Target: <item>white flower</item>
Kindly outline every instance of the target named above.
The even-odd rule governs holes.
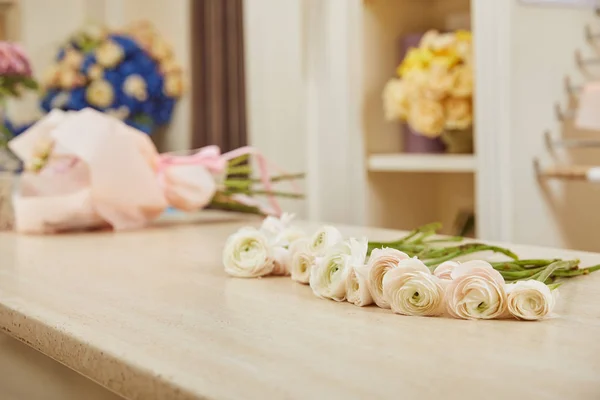
[[[262,231],[270,238],[274,245],[283,246],[288,246],[296,240],[305,236],[305,232],[296,227],[291,226],[291,224],[296,215],[288,213],[284,213],[279,217],[269,216],[264,219],[260,229]]]
[[[93,80],[97,80],[102,79],[102,78],[104,74],[104,70],[100,65],[96,64],[95,64],[91,66],[90,66],[87,73],[89,78]]]
[[[375,303],[382,308],[390,308],[389,303],[384,299],[383,292],[383,279],[385,274],[391,269],[397,267],[399,261],[410,258],[408,255],[398,250],[389,248],[384,248],[382,249],[374,249],[371,254],[368,261],[367,267],[369,274],[368,283],[370,292]]]
[[[148,97],[146,81],[138,74],[132,74],[127,77],[123,83],[123,92],[128,95],[140,101],[146,101]]]
[[[170,73],[165,76],[164,81],[164,87],[163,91],[167,96],[175,98],[179,97],[183,94],[184,90],[184,85],[183,78],[181,73]]]
[[[129,116],[130,112],[129,108],[126,106],[121,106],[118,108],[109,109],[105,110],[106,114],[111,116],[120,120],[124,120]]]
[[[201,209],[208,205],[217,191],[217,185],[213,176],[207,169],[199,165],[173,165],[167,167],[164,172],[164,192],[168,202],[174,207],[180,210],[187,211],[196,211]]]
[[[70,97],[69,93],[64,91],[60,91],[51,101],[51,107],[60,109],[64,107],[68,101],[69,101]]]
[[[277,236],[283,232],[283,231],[291,226],[291,224],[295,217],[295,215],[290,213],[284,213],[279,217],[271,216],[267,216],[263,221],[260,228],[262,231],[272,236]]]
[[[87,87],[85,95],[86,95],[86,99],[90,104],[101,108],[105,108],[110,106],[113,102],[114,98],[114,91],[110,83],[105,80],[95,80]]]
[[[65,51],[65,56],[64,54],[63,62],[70,68],[75,69],[73,70],[78,69],[81,65],[83,61],[83,57],[82,53],[77,50],[70,48]]]
[[[453,270],[460,265],[458,262],[454,261],[445,261],[436,267],[434,271],[434,275],[439,278],[441,279],[450,280],[452,279],[451,275]]]
[[[273,248],[269,245],[267,237],[261,232],[254,228],[247,227],[241,229],[229,237],[223,251],[223,261],[226,273],[232,276],[239,277],[250,278],[264,276],[270,274],[274,268],[274,253]]]
[[[170,74],[177,73],[181,74],[182,72],[181,64],[180,66],[173,58],[168,58],[166,59],[161,62],[159,67],[162,74],[166,75]]]
[[[120,45],[115,42],[110,40],[106,40],[96,48],[95,53],[97,62],[104,67],[111,68],[117,65],[124,57],[124,52]]]
[[[409,258],[399,262],[397,267],[387,272],[383,278],[383,292],[385,300],[389,303],[393,312],[404,315],[425,316],[434,316],[442,313],[444,306],[444,290],[439,280],[436,276],[432,275],[428,267],[421,261],[415,258]]]
[[[285,245],[289,246],[298,240],[306,237],[306,233],[301,229],[293,226],[286,229],[282,232],[280,234],[277,238],[277,242],[281,245]]]
[[[420,41],[419,46],[421,48],[431,49],[434,45],[438,39],[439,33],[437,30],[428,30],[422,37]]]
[[[70,69],[64,69],[60,71],[59,76],[59,80],[60,86],[64,89],[71,89],[74,87],[77,80],[77,76],[75,71]]]
[[[274,267],[272,273],[274,275],[285,276],[290,275],[291,265],[291,254],[290,250],[284,247],[278,246],[273,247],[274,261]]]
[[[357,306],[366,306],[373,303],[368,284],[368,268],[364,265],[355,265],[351,267],[346,283],[346,292],[347,301]]]
[[[348,275],[353,265],[359,265],[364,264],[368,245],[366,239],[359,240],[351,238],[351,239],[339,243],[327,250],[325,255],[311,271],[310,280],[310,286],[316,296],[323,298],[328,298],[337,301],[344,301],[346,298],[346,283]]]
[[[393,79],[388,81],[383,90],[383,97],[384,111],[386,120],[391,121],[402,119],[406,119],[409,111],[408,91],[405,82],[399,79]]]
[[[309,248],[315,256],[323,256],[328,249],[343,240],[343,236],[338,229],[332,226],[326,226],[328,225],[322,227],[314,233],[309,244]]]
[[[518,319],[527,320],[538,320],[543,318],[549,316],[552,312],[556,303],[556,298],[558,294],[557,290],[551,291],[549,287],[542,282],[535,280],[524,280],[506,286],[508,309],[511,314]]]
[[[465,319],[491,319],[500,317],[505,314],[507,307],[506,293],[504,288],[505,282],[501,274],[485,261],[473,260],[461,264],[455,268],[451,274],[452,280],[448,285],[446,294],[447,310],[452,317]]]
[[[455,34],[451,33],[446,33],[444,34],[439,34],[434,37],[432,35],[431,41],[429,44],[432,50],[440,52],[450,48],[456,44],[457,40]]]
[[[290,246],[291,260],[290,271],[292,280],[300,283],[307,284],[309,283],[311,270],[313,268],[317,261],[315,257],[309,249],[309,238],[300,238],[292,243]]]
[[[161,61],[169,59],[172,54],[172,50],[170,45],[163,39],[158,38],[153,41],[150,51],[152,56],[155,60]]]

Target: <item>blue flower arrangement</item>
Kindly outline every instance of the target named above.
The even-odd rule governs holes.
[[[159,126],[167,124],[171,119],[176,102],[183,93],[183,75],[181,67],[174,60],[172,49],[156,32],[148,22],[140,22],[122,30],[110,32],[102,28],[86,30],[75,35],[58,52],[55,63],[49,68],[42,82],[43,92],[41,107],[47,112],[54,108],[65,110],[79,110],[90,107],[117,117],[129,125],[150,134]]]

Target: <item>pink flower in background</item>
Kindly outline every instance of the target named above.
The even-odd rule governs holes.
[[[28,58],[23,49],[18,44],[6,42],[0,42],[0,75],[14,75],[28,77],[32,76],[32,69]]]

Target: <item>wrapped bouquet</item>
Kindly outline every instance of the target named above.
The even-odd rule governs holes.
[[[110,30],[100,27],[89,27],[73,36],[68,43],[59,50],[55,63],[46,71],[43,81],[44,94],[41,103],[42,108],[47,111],[57,108],[63,110],[81,110],[88,107],[107,113],[144,132],[150,133],[157,127],[168,123],[171,119],[176,101],[183,94],[184,85],[182,68],[175,60],[171,46],[157,34],[152,25],[146,22],[140,22],[120,30]]]
[[[384,109],[387,120],[404,120],[417,132],[427,137],[436,138],[450,132],[463,132],[470,129],[473,121],[473,61],[471,33],[466,31],[440,34],[436,31],[430,31],[424,34],[418,47],[409,49],[397,71],[398,77],[388,81],[383,91]]]
[[[36,89],[37,85],[32,76],[32,71],[28,57],[19,45],[6,42],[0,42],[0,167],[0,229],[10,228],[12,224],[12,204],[11,199],[16,170],[20,170],[20,163],[6,148],[7,143],[16,133],[11,124],[7,122],[4,114],[6,103],[9,98],[19,97],[25,89]]]
[[[189,155],[158,154],[152,142],[146,135],[116,118],[86,107],[79,112],[54,110],[22,134],[9,142],[9,146],[25,165],[18,191],[14,195],[15,229],[21,233],[51,233],[76,229],[85,229],[108,226],[116,230],[137,229],[145,226],[170,206],[183,211],[197,211],[213,203],[232,210],[273,215],[281,214],[276,196],[302,197],[299,193],[274,192],[275,181],[295,180],[298,176],[270,176],[270,167],[266,159],[255,149],[246,147],[222,155],[216,145],[202,148]],[[258,178],[250,177],[253,159],[257,164]],[[258,201],[258,195],[266,195],[268,205]]]

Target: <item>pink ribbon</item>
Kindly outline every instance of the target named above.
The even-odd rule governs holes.
[[[211,172],[215,174],[220,174],[224,172],[227,166],[227,159],[223,158],[219,147],[214,145],[201,148],[195,154],[187,156],[177,156],[169,153],[161,154],[159,159],[159,163],[158,167],[159,173],[163,172],[166,167],[172,165],[200,165],[205,167]]]
[[[242,147],[226,153],[222,154],[218,146],[213,145],[201,148],[194,154],[186,156],[178,156],[168,153],[160,155],[158,166],[159,178],[163,175],[165,168],[172,165],[200,165],[206,168],[213,173],[220,174],[224,172],[229,161],[236,158],[247,155],[252,155],[256,158],[259,174],[259,178],[267,193],[267,197],[272,208],[271,210],[259,206],[255,199],[242,194],[233,196],[236,200],[245,205],[252,206],[258,206],[262,209],[260,210],[268,214],[281,215],[282,211],[280,206],[276,198],[272,193],[273,188],[270,178],[268,160],[256,149],[249,146]],[[281,174],[286,174],[283,170],[273,165],[270,166]],[[292,181],[293,186],[295,191],[298,192],[298,186]]]

